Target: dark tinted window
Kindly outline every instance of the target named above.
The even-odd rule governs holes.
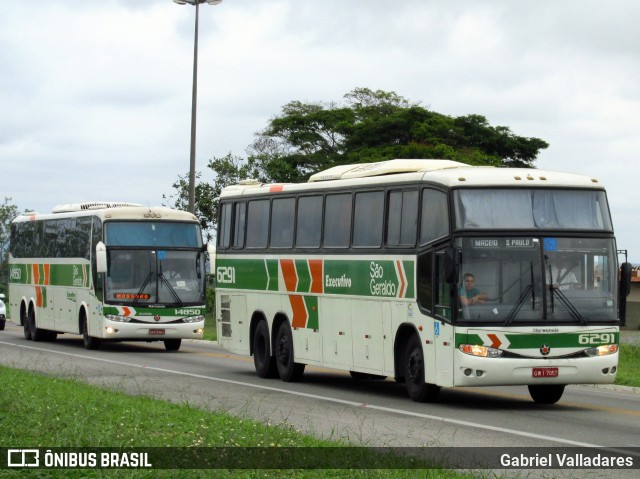
[[[447,235],[449,231],[449,220],[447,196],[443,192],[427,189],[423,189],[421,223],[420,243],[425,244]]]
[[[243,202],[235,203],[234,228],[233,243],[233,247],[240,248],[244,246],[245,231],[246,211],[246,204]]]
[[[321,238],[322,214],[322,196],[310,196],[308,197],[300,197],[298,201],[296,246],[301,247],[319,247]]]
[[[387,245],[396,247],[405,246],[414,246],[416,240],[418,209],[418,192],[414,190],[412,191],[391,191],[389,194],[389,200],[387,226]]]
[[[351,215],[352,211],[351,194],[337,194],[327,195],[326,200],[324,227],[324,247],[345,248],[349,247],[351,227]]]
[[[249,248],[266,248],[268,243],[269,221],[269,200],[255,200],[248,203],[247,223],[246,246]]]
[[[272,204],[271,227],[271,247],[293,247],[293,241],[294,220],[295,206],[295,198],[279,198],[273,200]]]
[[[231,226],[231,210],[232,206],[230,202],[222,205],[220,213],[220,225],[218,233],[218,247],[222,249],[228,248],[230,244]]]
[[[354,232],[353,239],[353,245],[357,247],[380,247],[382,243],[382,239],[384,206],[384,193],[381,191],[367,192],[356,193],[355,198]]]

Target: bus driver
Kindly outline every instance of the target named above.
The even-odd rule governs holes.
[[[463,286],[459,290],[459,296],[461,304],[465,306],[479,304],[484,304],[487,298],[487,294],[478,290],[475,286],[475,276],[471,273],[466,273],[463,277]]]

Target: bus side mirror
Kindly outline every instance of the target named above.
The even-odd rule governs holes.
[[[458,267],[458,250],[455,248],[447,248],[444,253],[444,273],[445,281],[449,284],[454,284],[458,283],[459,278]]]
[[[107,262],[106,247],[104,243],[101,241],[96,244],[96,267],[97,273],[107,273]]]
[[[619,293],[621,298],[625,298],[629,295],[631,287],[631,277],[632,267],[630,263],[626,262],[621,264],[620,271],[620,276]]]
[[[215,260],[216,248],[214,243],[209,243],[206,245],[208,256],[209,256],[210,270],[214,275],[215,273]]]

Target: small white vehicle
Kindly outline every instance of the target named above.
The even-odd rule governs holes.
[[[5,329],[6,319],[6,307],[3,301],[5,299],[5,295],[1,293],[0,294],[0,330],[4,330]]]

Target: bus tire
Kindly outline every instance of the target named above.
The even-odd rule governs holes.
[[[164,340],[165,349],[168,351],[177,351],[180,349],[181,345],[181,339],[168,339]]]
[[[278,368],[275,359],[271,354],[271,344],[267,322],[261,319],[257,325],[254,334],[253,343],[254,366],[257,373],[260,378],[269,378],[269,379],[278,377]]]
[[[559,401],[563,394],[566,385],[529,385],[528,387],[531,398],[538,404],[553,404]]]
[[[276,347],[275,354],[278,373],[281,379],[286,382],[295,382],[300,380],[303,374],[305,368],[304,364],[294,362],[294,354],[292,332],[288,321],[283,321],[280,325],[276,338]]]
[[[88,332],[88,327],[86,317],[83,315],[81,319],[81,332],[83,337],[83,341],[85,349],[90,350],[95,350],[99,348],[101,343],[100,339],[90,336]]]
[[[21,310],[21,321],[22,323],[24,336],[26,340],[30,340],[32,339],[31,334],[31,330],[29,326],[29,319],[26,313],[25,309]]]
[[[407,344],[404,362],[404,369],[405,385],[409,396],[413,401],[420,402],[431,402],[436,400],[440,391],[440,387],[425,382],[425,371],[424,356],[420,340],[416,334],[412,335]]]
[[[36,326],[36,322],[35,313],[34,309],[30,309],[28,316],[28,324],[29,332],[30,336],[33,341],[42,341],[46,340],[46,331],[41,329]]]

